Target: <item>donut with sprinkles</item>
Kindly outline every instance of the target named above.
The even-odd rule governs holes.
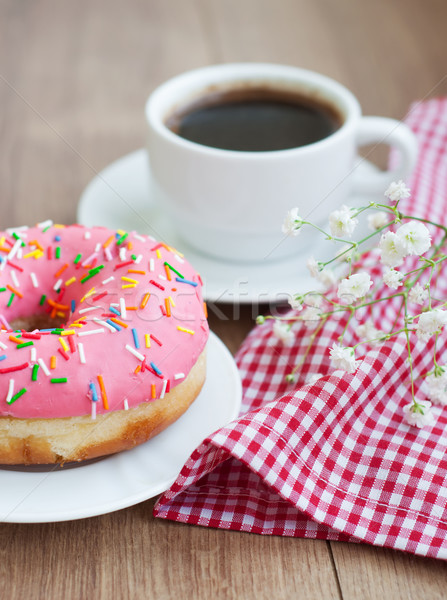
[[[200,392],[206,374],[206,344],[209,332],[200,276],[180,253],[167,244],[136,232],[114,231],[101,227],[65,226],[46,221],[33,227],[11,228],[0,234],[0,464],[50,464],[86,460],[132,448],[159,433],[184,413]]]

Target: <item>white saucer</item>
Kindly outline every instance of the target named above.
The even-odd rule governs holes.
[[[204,297],[208,302],[275,303],[286,301],[291,295],[315,289],[315,280],[310,277],[305,266],[305,260],[299,256],[280,261],[264,262],[251,264],[221,261],[201,253],[184,242],[177,234],[167,219],[158,212],[151,200],[151,180],[149,160],[146,149],[141,149],[119,159],[108,166],[91,181],[82,194],[78,208],[77,218],[79,223],[88,226],[101,225],[114,229],[134,230],[152,235],[157,238],[169,240],[169,244],[184,252],[204,281]],[[377,170],[372,164],[364,160],[356,167],[360,174]],[[315,258],[323,258],[319,251]]]
[[[203,439],[238,416],[241,402],[241,385],[239,373],[231,355],[220,339],[211,333],[208,344],[207,367],[207,378],[201,393],[185,414],[176,422],[152,440],[134,449],[78,467],[62,469],[58,467],[50,472],[28,472],[0,469],[0,522],[31,523],[73,520],[109,513],[141,502],[157,495],[169,488],[193,450],[200,444]]]

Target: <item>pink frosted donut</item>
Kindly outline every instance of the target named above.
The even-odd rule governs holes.
[[[63,226],[45,222],[31,228],[10,229],[0,235],[0,464],[37,464],[84,460],[130,448],[157,434],[181,415],[198,395],[205,378],[205,348],[208,330],[199,276],[182,256],[170,246],[134,232],[112,231],[101,227]]]

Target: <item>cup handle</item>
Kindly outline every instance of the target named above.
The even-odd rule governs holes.
[[[398,149],[400,156],[400,163],[396,168],[381,172],[364,174],[359,177],[354,173],[354,191],[362,194],[378,193],[382,194],[392,181],[405,180],[411,173],[416,163],[418,150],[416,137],[408,126],[402,122],[389,118],[370,116],[366,116],[361,118],[357,135],[357,146],[375,143],[387,144]]]

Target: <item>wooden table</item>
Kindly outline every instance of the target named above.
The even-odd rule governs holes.
[[[447,3],[443,0],[336,0],[172,0],[98,1],[2,0],[0,7],[0,214],[2,227],[38,222],[50,217],[58,222],[74,222],[79,195],[91,178],[111,161],[145,144],[144,101],[154,87],[170,76],[201,65],[232,61],[268,61],[302,66],[323,72],[349,86],[360,99],[365,113],[403,118],[411,101],[447,93],[445,26],[447,21]],[[445,598],[447,573],[443,563],[369,546],[261,536],[185,526],[152,518],[154,499],[118,512],[85,520],[54,524],[0,525],[0,583],[4,598],[204,598],[382,598]],[[211,327],[234,352],[253,324],[251,306],[242,306],[236,320],[234,307],[224,309],[227,319],[211,315]]]

